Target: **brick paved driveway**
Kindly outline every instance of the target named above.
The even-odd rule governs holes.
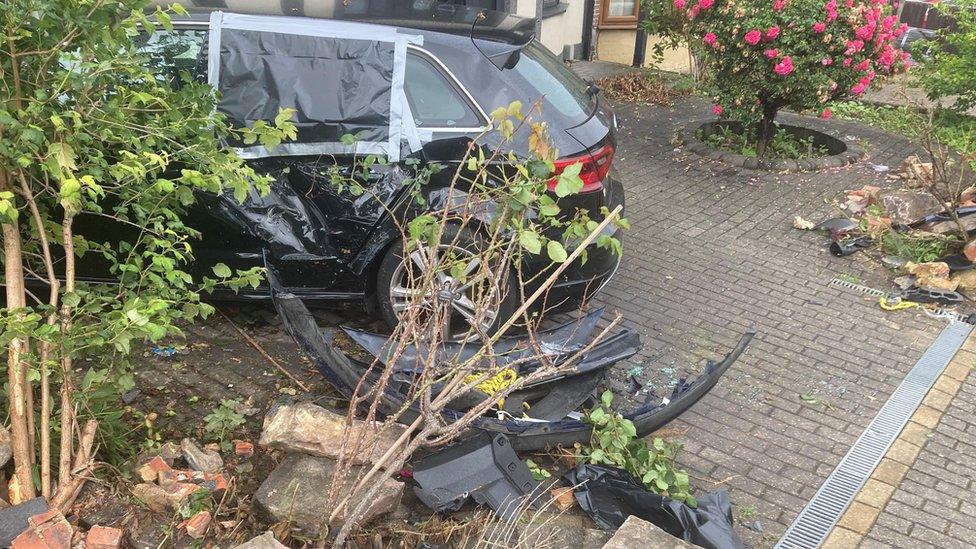
[[[817,222],[830,213],[826,201],[842,190],[885,181],[869,164],[820,173],[782,175],[736,169],[685,154],[673,144],[673,132],[694,120],[705,119],[709,105],[692,97],[673,107],[621,105],[616,108],[621,127],[616,167],[627,188],[627,215],[633,228],[624,240],[625,257],[619,273],[595,301],[625,315],[625,324],[643,334],[644,350],[628,364],[619,365],[621,374],[635,367],[666,377],[699,370],[705,358],[718,358],[751,326],[759,332],[752,346],[710,395],[668,428],[684,430],[685,451],[680,459],[700,489],[729,488],[743,538],[760,547],[773,544],[834,467],[941,327],[940,322],[906,312],[882,313],[875,302],[826,284],[837,275],[851,275],[878,287],[886,280],[879,267],[864,258],[838,259],[827,253],[823,236],[795,231],[790,224],[797,213]],[[199,394],[211,400],[249,394],[257,404],[273,398],[284,383],[264,360],[246,347],[226,322],[217,319],[193,331],[190,340],[211,341],[204,360],[187,359],[185,368],[156,389],[173,395]],[[873,163],[895,165],[913,150],[908,142],[860,124],[831,120],[828,130],[866,142]],[[321,383],[279,328],[268,326],[247,330],[302,377]],[[144,370],[143,387],[159,383],[158,370],[169,368],[162,360],[150,359],[160,366]],[[958,426],[945,437],[972,436],[976,428],[957,413]],[[972,512],[972,500],[964,508],[962,499],[956,505],[960,513]],[[818,403],[803,402],[798,395],[812,395]],[[823,125],[817,120],[803,119],[808,125]],[[198,416],[210,411],[200,404]],[[972,400],[971,386],[963,396]],[[923,505],[921,513],[936,512]]]
[[[683,153],[673,145],[672,134],[692,120],[706,119],[707,104],[692,98],[674,107],[620,106],[617,111],[621,123],[620,154],[615,163],[627,185],[628,215],[634,229],[625,242],[626,257],[618,277],[608,285],[599,301],[625,312],[627,325],[641,331],[646,345],[638,361],[652,370],[687,364],[720,354],[749,326],[760,332],[753,345],[710,395],[670,427],[687,428],[683,462],[703,488],[728,487],[740,515],[759,514],[742,522],[760,521],[763,533],[741,530],[748,540],[762,547],[776,540],[844,454],[941,327],[936,322],[909,314],[884,314],[873,301],[826,285],[836,275],[851,275],[875,286],[883,282],[879,267],[861,260],[837,259],[826,252],[824,237],[791,228],[794,214],[818,221],[830,213],[825,201],[844,189],[883,183],[883,177],[867,165],[821,173],[781,175],[735,169]],[[910,143],[861,125],[831,121],[829,129],[867,142],[874,163],[896,165],[911,151]],[[807,393],[821,402],[811,405],[798,398]]]

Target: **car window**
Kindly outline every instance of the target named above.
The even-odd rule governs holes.
[[[459,91],[433,63],[420,54],[410,53],[407,58],[404,89],[418,128],[474,128],[482,126],[483,122],[470,105],[461,95]]]
[[[537,42],[532,42],[522,49],[520,57],[513,69],[530,85],[537,97],[532,97],[533,101],[542,95],[546,104],[554,108],[566,117],[576,121],[589,115],[589,98],[586,92],[586,84],[557,58]]]
[[[206,69],[202,53],[207,36],[207,30],[178,29],[173,31],[160,31],[141,35],[138,40],[139,51],[148,58],[149,66],[155,70],[158,78],[163,81],[178,85],[181,80],[180,73],[184,71],[197,81],[204,81],[206,77]]]

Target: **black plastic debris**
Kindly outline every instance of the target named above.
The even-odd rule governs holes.
[[[953,291],[928,288],[911,288],[898,293],[898,297],[907,301],[918,303],[931,303],[943,305],[960,305],[966,300],[960,293]]]
[[[848,233],[859,229],[858,224],[846,217],[841,218],[834,218],[826,220],[814,226],[813,229],[818,231],[825,230],[838,235]]]
[[[859,236],[861,237],[849,238],[832,242],[829,248],[830,252],[835,256],[840,257],[851,255],[861,250],[870,248],[873,244],[873,239],[869,236]]]
[[[539,485],[533,478],[526,464],[519,459],[506,435],[483,432],[424,457],[414,463],[412,475],[415,493],[424,504],[438,512],[459,510],[470,499],[490,507],[506,521],[522,510]]]
[[[681,502],[645,490],[628,472],[618,468],[593,465],[580,465],[563,477],[565,483],[574,487],[574,494],[582,509],[604,530],[617,530],[629,516],[633,515],[653,523],[672,535],[702,547],[718,549],[736,549],[746,547],[733,530],[732,508],[726,491],[711,492],[699,498],[697,508],[692,508]]]
[[[962,253],[955,253],[940,258],[935,262],[944,262],[949,266],[950,272],[956,272],[968,270],[976,268],[976,264],[971,261]]]
[[[499,411],[498,417],[482,416],[475,420],[473,428],[508,436],[515,451],[539,450],[560,445],[567,447],[589,440],[592,427],[568,412],[579,410],[579,406],[597,387],[606,368],[635,354],[640,348],[639,334],[626,330],[621,330],[592,347],[580,360],[557,376],[511,393],[505,402],[533,401],[529,410],[530,418],[523,418],[512,410]],[[369,363],[352,358],[334,345],[332,331],[320,328],[300,297],[283,290],[274,265],[269,263],[267,272],[273,301],[286,330],[333,386],[347,397],[362,379],[367,387],[378,382],[376,369],[371,369]],[[711,390],[745,350],[756,332],[750,331],[742,335],[735,347],[719,362],[707,362],[703,371],[696,377],[682,380],[668,398],[649,400],[636,409],[624,413],[624,417],[633,422],[639,436],[650,434],[682,414]],[[408,423],[420,416],[419,406],[410,403],[404,390],[410,388],[414,378],[408,371],[411,365],[409,361],[397,370],[379,398],[378,411],[386,415],[399,414],[399,421]],[[442,420],[449,423],[463,416],[465,409],[452,402],[451,408],[443,412]]]

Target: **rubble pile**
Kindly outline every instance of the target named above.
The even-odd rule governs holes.
[[[923,162],[913,154],[887,176],[899,188],[885,189],[870,185],[845,191],[834,204],[845,215],[815,224],[798,216],[792,221],[796,229],[821,231],[830,237],[829,251],[835,256],[843,257],[870,250],[874,258],[898,275],[893,281],[897,288],[879,302],[883,309],[892,310],[918,307],[930,314],[950,314],[946,308],[963,304],[967,298],[976,298],[976,216],[976,187],[971,186],[958,190],[942,183],[932,164]]]

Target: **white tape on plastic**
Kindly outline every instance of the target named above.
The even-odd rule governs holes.
[[[406,33],[387,27],[362,23],[286,16],[257,16],[216,11],[211,13],[209,31],[208,60],[208,83],[219,91],[221,64],[221,29],[264,32],[305,36],[394,43],[389,114],[388,142],[358,142],[352,146],[336,142],[318,143],[283,143],[270,152],[262,145],[235,149],[244,158],[257,158],[279,155],[350,154],[384,154],[392,162],[399,162],[402,141],[406,140],[411,152],[419,151],[423,142],[431,140],[430,132],[417,130],[404,90],[407,44],[422,46],[423,36]]]

